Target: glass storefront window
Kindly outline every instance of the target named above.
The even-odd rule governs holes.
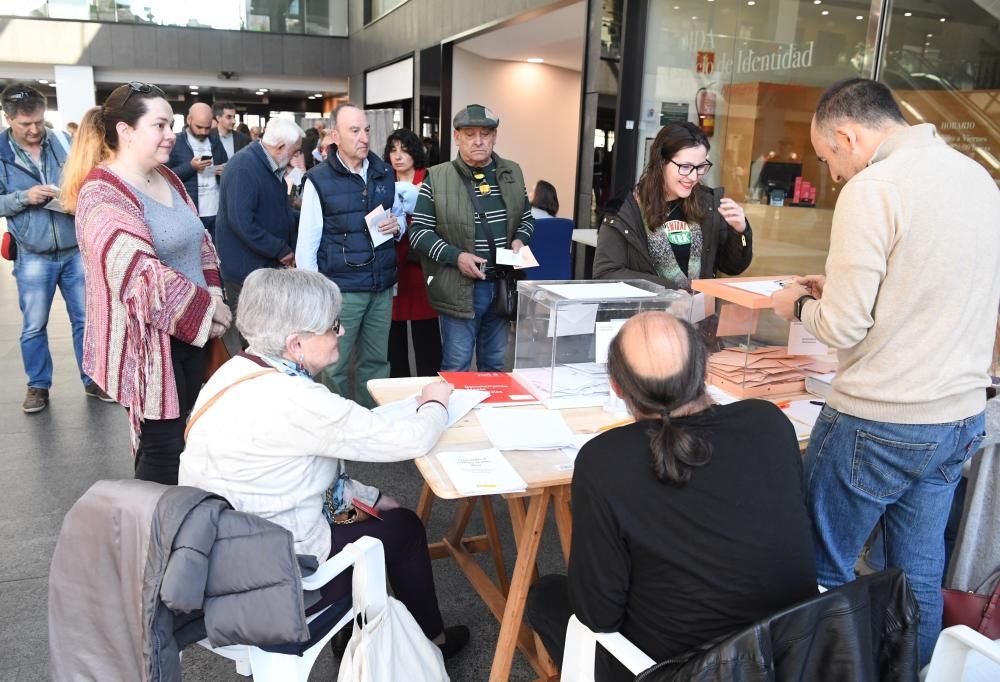
[[[0,0],[0,15],[36,18],[70,19],[84,21],[148,24],[232,30],[242,30],[346,37],[348,33],[347,16],[347,0],[215,0],[208,2],[200,0]]]
[[[726,194],[742,204],[754,229],[755,257],[748,274],[780,274],[822,272],[829,244],[829,232],[837,188],[811,147],[809,132],[811,117],[821,92],[838,79],[871,74],[872,55],[866,46],[870,5],[866,0],[842,0],[835,5],[807,0],[715,0],[654,0],[649,4],[636,175],[640,175],[653,139],[664,123],[689,120],[701,126],[711,140],[713,168],[703,180],[709,186],[725,186]]]
[[[984,166],[1000,185],[1000,5],[969,0],[897,0],[893,5],[887,28],[887,43],[879,78],[892,88],[908,121],[912,123],[932,123],[949,143]]]

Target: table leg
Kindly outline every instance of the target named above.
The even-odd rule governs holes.
[[[509,511],[516,545],[518,552],[518,556],[520,556],[522,535],[525,524],[526,514],[523,497],[508,498]],[[533,569],[531,580],[533,584],[538,578],[537,564]]]
[[[429,485],[424,482],[416,510],[418,516],[426,528],[429,522],[433,502],[435,497]]]
[[[570,554],[572,533],[572,520],[570,504],[570,499],[571,491],[570,486],[560,486],[554,495],[553,504],[553,509],[561,546],[564,555],[564,559],[568,566]]]
[[[459,502],[451,525],[445,537],[448,542],[455,546],[461,546],[463,541],[463,536],[475,506],[476,498],[464,498],[457,501]]]
[[[510,590],[506,603],[496,650],[489,678],[490,682],[508,682],[515,646],[521,629],[527,594],[530,588],[547,509],[551,493],[546,490],[531,497],[520,539]]]
[[[492,502],[492,496],[482,496],[481,501],[486,534],[489,539],[491,553],[495,567],[501,592],[506,597],[509,592],[509,581],[507,573]]]

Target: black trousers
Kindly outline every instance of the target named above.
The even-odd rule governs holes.
[[[440,370],[442,361],[442,349],[439,322],[437,318],[425,319],[427,320],[392,321],[390,331],[388,357],[390,364],[390,376],[394,378],[401,377],[410,377],[408,326],[412,335],[416,372],[416,376],[436,376]]]
[[[175,486],[178,480],[179,458],[184,446],[184,431],[187,418],[199,394],[204,378],[206,358],[204,349],[171,338],[172,365],[175,378],[181,416],[175,419],[147,420],[142,423],[139,447],[135,456],[135,478]]]
[[[233,325],[235,328],[235,323],[237,312],[239,297],[243,287],[242,283],[231,280],[224,280],[223,284],[226,297],[226,301],[230,308],[233,318]],[[242,334],[238,334],[242,349],[248,348],[248,343]]]
[[[405,605],[428,638],[433,639],[444,631],[443,621],[438,605],[424,526],[417,515],[409,509],[398,508],[381,512],[382,520],[373,518],[353,524],[331,526],[332,545],[331,556],[350,543],[364,536],[374,537],[382,541],[387,565],[387,576],[395,597]],[[322,600],[306,612],[313,613],[350,594],[352,571],[345,571],[321,589]]]
[[[569,598],[568,580],[565,575],[547,575],[540,578],[530,589],[526,606],[525,615],[530,625],[538,635],[556,665],[561,668],[566,641],[566,630],[573,608]],[[609,682],[630,681],[635,678],[624,666],[608,654],[599,644],[596,649],[595,662],[595,679],[599,682]]]

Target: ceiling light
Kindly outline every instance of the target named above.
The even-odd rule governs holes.
[[[527,58],[526,62],[539,64],[544,62],[544,58],[533,57],[531,58]]]
[[[267,88],[259,88],[260,91],[265,93],[270,91],[269,90],[268,88]]]
[[[680,8],[680,7],[676,5],[674,6],[673,7],[674,10],[679,10]]]
[[[821,13],[822,16],[826,16],[829,15],[829,11],[827,10],[822,10]]]
[[[317,98],[321,98],[323,97],[323,93],[318,93],[320,92],[314,93],[314,95]]]
[[[753,6],[756,4],[755,0],[748,0],[747,5],[749,6]]]
[[[858,15],[854,18],[856,18],[856,20],[863,20],[864,17],[862,15]]]
[[[311,95],[307,97],[307,99],[312,100],[316,99],[315,98],[315,96]]]
[[[200,86],[196,85],[190,85],[188,86],[190,90],[198,90]]]
[[[938,20],[942,23],[944,23],[946,22],[946,18],[942,17]]]
[[[925,37],[929,38],[933,37],[933,34],[931,33],[929,33],[925,35],[927,36]]]
[[[822,0],[813,0],[813,4],[818,5],[822,4]]]
[[[47,84],[50,82],[46,79],[38,79],[38,83],[43,84]]]
[[[929,42],[925,42],[925,46],[929,47],[932,44]]]
[[[904,17],[910,17],[912,16],[912,12],[905,12],[904,15]]]
[[[692,20],[696,20],[699,18],[696,16],[692,16],[691,18]]]

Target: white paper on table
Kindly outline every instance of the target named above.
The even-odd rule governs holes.
[[[729,283],[726,285],[753,293],[769,297],[784,287],[785,280],[775,279],[771,280],[767,280],[736,283]]]
[[[469,451],[440,452],[435,455],[457,491],[466,496],[494,494],[526,490],[527,484],[498,449],[492,448],[483,450]]]
[[[789,355],[826,355],[829,351],[828,347],[817,339],[815,336],[808,332],[802,322],[792,321],[789,327],[788,352]]]
[[[796,431],[797,436],[801,440],[808,437],[822,409],[822,405],[816,405],[815,402],[820,402],[806,399],[793,401],[783,411],[790,419]]]
[[[583,363],[566,363],[565,366],[570,368],[575,371],[597,376],[606,376],[607,372],[607,368],[606,365],[594,362],[585,362]]]
[[[610,300],[653,297],[658,294],[628,284],[624,282],[587,282],[575,284],[543,284],[539,287],[570,300]]]
[[[395,220],[390,211],[385,209],[380,206],[378,206],[365,216],[365,221],[370,234],[373,246],[376,247],[389,240],[394,238],[393,233],[382,233],[377,227],[389,218]]]
[[[493,445],[500,450],[531,450],[559,448],[573,444],[573,433],[559,412],[545,409],[535,410],[483,409],[476,412],[484,431]]]
[[[556,314],[549,316],[548,337],[590,334],[594,331],[599,304],[587,304],[589,305],[555,306]]]
[[[590,440],[599,435],[599,431],[594,433],[580,434],[574,434],[573,437],[574,442],[571,445],[560,448],[561,452],[567,455],[570,460],[574,462],[581,448]]]
[[[539,263],[528,246],[523,246],[516,254],[512,249],[500,248],[496,250],[497,255],[496,260],[497,264],[513,266],[516,269],[530,268],[539,266]]]
[[[595,362],[600,363],[607,363],[609,345],[627,320],[627,318],[619,319],[597,322],[595,326]]]
[[[707,392],[712,399],[717,403],[721,405],[727,405],[737,402],[741,399],[730,394],[716,386],[708,384],[706,387]]]
[[[452,427],[466,415],[477,405],[488,398],[490,394],[486,391],[463,389],[455,389],[449,398],[448,411],[449,418],[447,426]],[[415,414],[419,404],[416,394],[405,399],[376,407],[372,412],[394,419],[401,419],[411,417]]]

